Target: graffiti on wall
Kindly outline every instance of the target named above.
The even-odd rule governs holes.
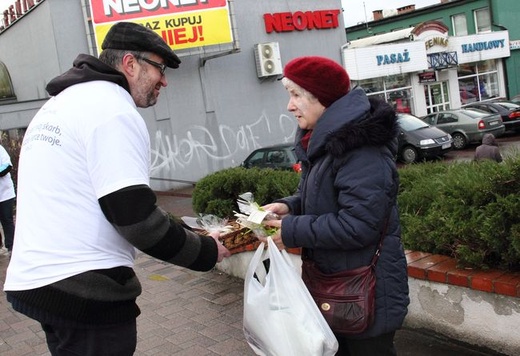
[[[297,127],[293,117],[283,114],[272,124],[264,112],[256,121],[236,127],[220,124],[213,130],[201,125],[193,125],[183,134],[174,133],[168,135],[158,129],[155,135],[155,139],[152,143],[152,167],[151,172],[152,176],[162,173],[170,173],[196,165],[204,170],[204,162],[211,160],[227,160],[231,162],[241,160],[254,149],[266,146],[262,139],[268,137],[271,144],[293,142]]]

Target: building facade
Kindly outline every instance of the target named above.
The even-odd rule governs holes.
[[[474,101],[483,101],[495,98],[510,98],[520,93],[520,26],[516,23],[519,11],[514,0],[455,0],[419,9],[410,6],[398,9],[397,15],[382,18],[379,11],[374,13],[374,21],[347,28],[347,42],[343,47],[343,61],[354,82],[364,87],[369,95],[378,95],[393,105],[399,112],[407,112],[420,116],[444,109],[457,108]]]
[[[168,86],[163,88],[157,105],[141,111],[150,133],[152,145],[152,189],[169,190],[187,182],[195,182],[203,176],[221,169],[236,166],[254,149],[294,140],[297,124],[287,109],[288,95],[278,79],[284,64],[293,58],[305,55],[319,55],[329,57],[341,63],[340,47],[346,42],[346,37],[340,0],[278,0],[268,1],[246,0],[52,0],[13,0],[13,5],[4,10],[0,30],[0,130],[25,129],[37,111],[49,97],[44,88],[51,79],[69,69],[78,53],[98,54],[98,46],[109,26],[116,21],[134,21],[154,29],[172,46],[182,61],[179,69],[166,71]]]
[[[69,69],[78,53],[99,54],[99,45],[111,24],[117,21],[135,21],[156,30],[183,60],[179,69],[165,71],[169,86],[162,89],[158,104],[141,112],[149,129],[152,145],[151,187],[157,190],[166,190],[197,181],[204,176],[221,169],[238,166],[247,155],[256,148],[293,141],[297,126],[295,119],[286,111],[288,96],[278,79],[284,64],[297,56],[318,55],[332,58],[345,66],[355,84],[361,84],[370,95],[379,95],[393,104],[397,110],[419,115],[449,107],[458,107],[468,102],[496,97],[510,97],[520,92],[520,31],[515,21],[518,14],[516,0],[456,0],[420,9],[410,6],[403,8],[400,14],[345,29],[340,0],[238,0],[13,0],[12,5],[0,12],[0,130],[21,136],[34,115],[49,98],[45,86],[51,79]]]

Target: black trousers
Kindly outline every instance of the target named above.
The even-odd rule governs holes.
[[[41,324],[46,336],[47,344],[50,352],[52,356],[130,356],[134,354],[136,347],[137,338],[136,319],[129,322],[120,324],[105,325],[97,327],[81,328],[59,327],[47,324]]]
[[[13,212],[15,197],[6,201],[0,202],[0,222],[2,226],[4,233],[4,244],[6,248],[10,251],[12,251],[14,236],[14,231],[15,229],[13,216]],[[0,243],[1,246],[1,240]]]
[[[335,356],[396,356],[397,354],[394,345],[394,341],[395,331],[390,333],[384,334],[373,338],[363,339],[349,339],[336,334],[339,345],[339,349]]]

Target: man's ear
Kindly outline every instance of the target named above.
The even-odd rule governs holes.
[[[123,56],[121,67],[121,70],[125,76],[129,76],[131,77],[136,76],[137,70],[138,72],[137,60],[135,56],[132,54],[128,53]]]

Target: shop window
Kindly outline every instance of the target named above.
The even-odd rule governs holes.
[[[457,69],[458,75],[460,77],[465,76],[472,75],[476,74],[477,69],[475,64],[473,63],[464,63],[459,65]]]
[[[383,78],[373,78],[361,81],[360,81],[354,84],[360,85],[363,88],[368,95],[380,92],[384,92],[384,82]]]
[[[494,60],[488,60],[475,63],[468,63],[460,65],[458,69],[458,79],[461,104],[464,105],[473,102],[485,100],[500,96],[497,69],[496,64]]]
[[[411,113],[413,104],[412,100],[411,89],[408,76],[403,74],[398,75],[393,75],[385,77],[375,78],[355,82],[352,84],[361,86],[364,89],[368,96],[378,97],[392,105],[397,112]]]
[[[481,61],[476,63],[477,71],[480,73],[492,71],[496,71],[497,70],[496,63],[494,60],[488,60],[484,61]]]
[[[489,8],[485,8],[481,9],[475,10],[475,14],[476,32],[479,33],[491,32],[491,21],[490,17]]]
[[[451,17],[454,36],[463,36],[468,35],[467,23],[466,18],[466,16],[463,12],[462,14],[458,14],[454,15]]]
[[[404,89],[402,90],[397,90],[391,91],[387,93],[387,102],[393,106],[396,112],[403,113],[411,113],[411,89]]]
[[[12,99],[16,99],[16,98],[9,73],[4,63],[0,61],[0,101],[3,100]]]
[[[477,96],[475,93],[475,85],[473,81],[467,82],[463,81],[459,81],[459,93],[462,106],[463,105],[464,105],[477,101]]]

